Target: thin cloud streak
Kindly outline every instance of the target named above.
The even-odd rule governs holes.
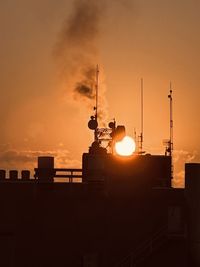
[[[19,150],[8,148],[10,149],[1,149],[0,154],[0,159],[1,169],[9,170],[12,169],[20,170],[25,169],[29,169],[33,175],[33,171],[37,166],[37,158],[40,156],[50,156],[54,157],[54,166],[57,168],[80,168],[81,164],[82,163],[77,160],[75,160],[70,157],[70,153],[68,150],[62,149],[48,151],[36,150],[38,151],[30,150]],[[6,148],[7,145],[1,145],[1,148]]]

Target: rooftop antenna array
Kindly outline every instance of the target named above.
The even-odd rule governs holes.
[[[113,153],[113,147],[116,140],[121,140],[125,135],[125,126],[121,125],[116,126],[116,122],[114,118],[110,123],[109,121],[108,127],[99,127],[98,122],[98,107],[99,79],[99,67],[97,64],[95,72],[95,98],[94,115],[90,117],[90,119],[88,123],[88,127],[89,129],[94,131],[94,140],[89,149],[89,152],[94,153],[103,153],[108,152]]]

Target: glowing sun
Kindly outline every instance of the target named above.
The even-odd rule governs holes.
[[[136,147],[135,141],[130,137],[129,136],[125,136],[121,141],[117,142],[116,142],[115,146],[115,150],[118,155],[124,156],[128,156],[132,155],[135,151]]]

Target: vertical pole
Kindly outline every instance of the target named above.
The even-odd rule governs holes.
[[[141,153],[143,149],[143,77],[141,80]]]
[[[99,81],[99,67],[97,64],[96,69],[96,85],[95,83],[96,91],[96,99],[95,114],[95,119],[98,124],[98,97]],[[98,141],[98,138],[97,129],[95,129],[95,141]]]
[[[99,67],[97,64],[96,69],[96,112],[95,117],[97,121],[98,118],[98,91],[99,87],[98,89],[99,85]]]
[[[141,78],[141,132],[139,136],[139,154],[142,154],[143,152],[143,78]]]
[[[170,81],[170,95],[169,93],[168,97],[170,101],[170,136],[169,151],[169,156],[173,157],[173,99],[172,95],[173,91],[172,90],[172,85]],[[172,161],[171,170],[171,178],[173,178],[173,163]]]

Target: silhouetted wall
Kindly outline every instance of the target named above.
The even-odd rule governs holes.
[[[158,189],[152,189],[151,177],[148,164],[139,175],[139,163],[134,165],[131,176],[129,172],[132,167],[124,163],[117,170],[115,163],[111,162],[109,174],[104,182],[74,183],[58,183],[31,181],[14,181],[10,182],[0,181],[0,209],[1,213],[0,228],[0,250],[2,254],[0,258],[0,266],[52,267],[86,267],[90,263],[92,267],[112,267],[135,248],[148,239],[156,232],[168,224],[168,206],[183,205],[183,191],[165,187]]]

